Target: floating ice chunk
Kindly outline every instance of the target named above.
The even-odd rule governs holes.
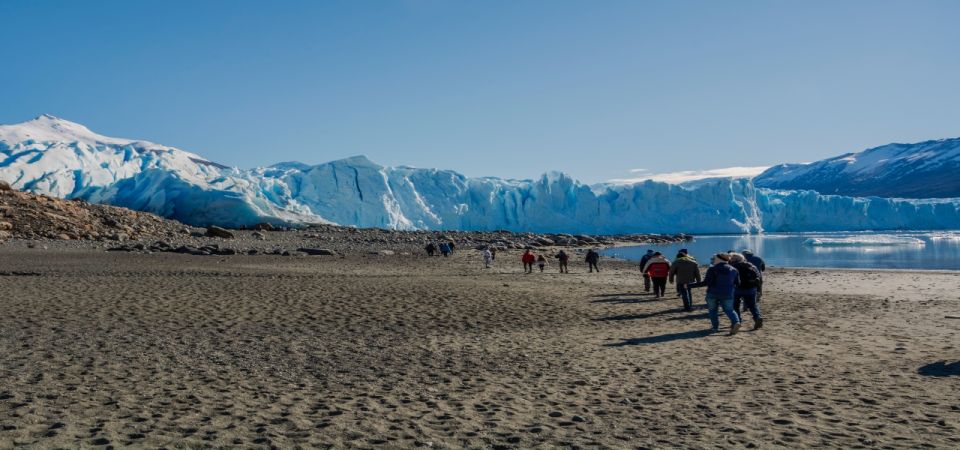
[[[932,233],[927,237],[933,241],[951,241],[960,242],[960,232],[943,232],[941,233]]]
[[[820,247],[826,246],[831,247],[845,247],[898,246],[902,245],[923,246],[926,244],[923,240],[913,237],[888,235],[876,235],[872,236],[827,237],[809,238],[803,244],[807,246]]]

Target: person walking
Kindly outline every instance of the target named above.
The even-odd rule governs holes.
[[[427,252],[428,256],[434,256],[437,250],[436,246],[433,242],[429,242],[425,247],[425,251]]]
[[[544,272],[545,267],[547,263],[547,261],[543,254],[539,254],[537,258],[537,264],[541,273]]]
[[[743,256],[745,257],[747,261],[754,265],[759,271],[760,275],[760,281],[757,287],[757,301],[759,304],[762,295],[764,276],[763,276],[766,269],[765,261],[759,256],[754,254],[752,251],[747,249],[742,251]]]
[[[442,242],[439,246],[439,250],[443,257],[448,257],[451,251],[451,250],[448,243],[444,242]]]
[[[563,250],[560,250],[556,257],[559,261],[559,265],[560,273],[569,273],[568,268],[569,255]]]
[[[692,311],[693,307],[692,294],[688,284],[699,282],[701,281],[701,275],[698,262],[692,257],[685,252],[681,251],[671,265],[669,273],[669,283],[676,283],[677,291],[683,302],[683,307],[685,311]]]
[[[489,269],[491,266],[493,262],[493,255],[491,249],[488,247],[484,249],[483,255],[483,259],[485,267]]]
[[[585,260],[588,264],[590,273],[593,273],[594,269],[599,273],[600,270],[598,266],[598,262],[600,257],[599,253],[594,249],[590,249],[586,254]]]
[[[650,292],[651,288],[651,281],[649,276],[644,269],[647,263],[653,256],[655,252],[651,249],[648,249],[644,256],[641,257],[639,264],[644,281],[644,292]]]
[[[536,260],[535,256],[530,249],[526,249],[521,258],[524,268],[524,273],[532,273],[533,265]]]
[[[665,293],[665,289],[670,269],[670,262],[659,252],[655,252],[651,258],[647,262],[643,269],[643,274],[649,277],[653,285],[654,293],[656,298],[662,298]]]
[[[488,247],[490,251],[491,255],[491,261],[495,261],[496,253],[497,249],[494,247]]]
[[[757,299],[758,295],[757,291],[761,281],[761,275],[759,269],[748,261],[742,254],[735,253],[730,255],[730,263],[738,272],[740,281],[734,292],[734,309],[742,320],[741,305],[750,311],[754,321],[754,330],[762,328],[763,322]]]
[[[713,332],[719,332],[719,317],[718,310],[721,306],[731,323],[730,335],[736,334],[741,325],[739,317],[733,309],[733,301],[734,291],[739,282],[739,274],[735,268],[728,264],[729,256],[725,253],[717,253],[712,260],[713,264],[707,271],[703,281],[688,284],[689,288],[707,286],[706,300],[708,308],[708,313],[711,323]]]

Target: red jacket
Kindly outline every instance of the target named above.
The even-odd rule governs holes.
[[[655,262],[649,264],[646,272],[650,277],[655,278],[664,278],[668,277],[669,273],[670,267],[669,263],[661,262]]]
[[[536,258],[533,253],[524,253],[522,256],[522,262],[528,264],[532,264],[536,259]]]

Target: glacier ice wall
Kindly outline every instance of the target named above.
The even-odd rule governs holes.
[[[146,142],[100,136],[80,125],[45,115],[24,124],[0,126],[0,178],[19,189],[66,198],[78,198],[152,212],[195,225],[249,226],[264,221],[280,224],[333,223],[352,226],[409,229],[498,230],[603,234],[630,233],[750,233],[764,231],[817,231],[915,229],[960,229],[960,199],[908,200],[821,195],[815,192],[758,189],[747,179],[718,179],[686,187],[651,181],[628,185],[585,185],[561,173],[548,173],[536,180],[509,180],[497,178],[470,178],[448,170],[380,166],[360,156],[312,166],[295,162],[249,170],[225,167],[179,149]]]

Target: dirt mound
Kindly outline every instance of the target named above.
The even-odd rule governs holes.
[[[8,238],[71,240],[109,240],[118,241],[157,238],[182,234],[187,234],[191,231],[183,224],[148,213],[139,212],[123,208],[89,203],[79,200],[66,200],[5,189],[0,186],[0,240]]]

